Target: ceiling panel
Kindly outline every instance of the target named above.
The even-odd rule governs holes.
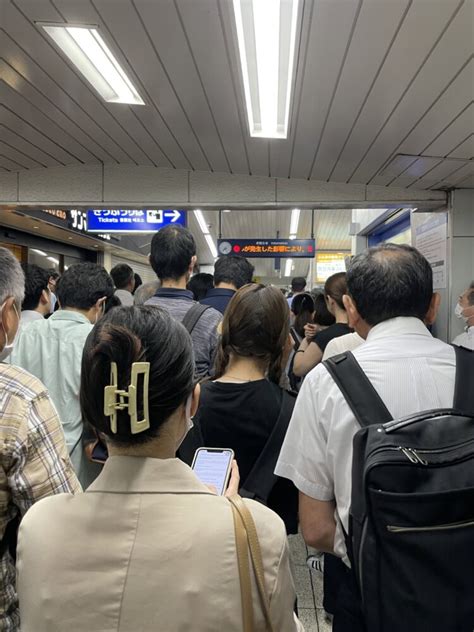
[[[472,70],[474,2],[467,0],[302,0],[288,140],[268,140],[249,136],[231,0],[0,0],[2,15],[0,27],[0,117],[2,169],[12,170],[79,163],[133,164],[279,177],[313,178],[330,181],[395,185],[407,181],[404,163],[398,173],[381,171],[396,153],[444,158],[465,142],[472,130]],[[146,102],[144,106],[105,103],[35,22],[41,22],[96,24]]]

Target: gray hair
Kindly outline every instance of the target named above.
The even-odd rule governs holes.
[[[24,274],[20,264],[12,253],[6,248],[0,247],[0,306],[10,297],[14,297],[15,301],[20,308],[24,298],[25,285]]]
[[[472,281],[468,289],[469,290],[468,295],[468,301],[470,306],[474,306],[474,281]]]
[[[154,281],[143,284],[136,289],[134,296],[134,305],[143,305],[154,295],[161,285],[161,284],[158,280]]]

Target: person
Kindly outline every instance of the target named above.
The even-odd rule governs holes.
[[[434,322],[441,298],[433,292],[433,278],[430,263],[415,249],[406,245],[385,244],[368,250],[352,259],[347,275],[347,293],[343,300],[351,325],[366,342],[352,352],[393,417],[397,419],[425,410],[452,407],[455,377],[455,357],[453,347],[432,337],[426,326]],[[300,491],[299,512],[302,534],[307,544],[347,560],[344,533],[349,531],[348,520],[351,496],[352,440],[359,427],[354,415],[341,392],[324,366],[320,364],[307,375],[300,392],[275,472],[293,481]],[[364,630],[359,603],[350,574],[342,564],[334,622],[334,632]]]
[[[305,292],[306,285],[306,281],[304,277],[296,277],[292,279],[291,286],[291,291],[287,299],[288,304],[291,310],[292,301],[294,297],[301,293]]]
[[[104,314],[114,308],[122,305],[122,304],[119,298],[116,294],[111,295],[113,296],[108,297],[104,303]]]
[[[212,447],[224,446],[233,449],[238,463],[244,488],[250,474],[278,423],[283,439],[294,405],[295,398],[285,394],[279,385],[282,372],[290,350],[288,310],[285,300],[277,288],[258,284],[247,284],[235,293],[223,316],[221,338],[216,359],[216,372],[212,380],[201,384],[200,405],[194,419],[195,427],[189,435],[179,455],[190,464],[196,449],[203,446]],[[285,479],[275,480],[266,504],[282,517],[289,533],[297,533],[297,489]],[[281,445],[281,439],[275,449],[272,473]],[[285,405],[286,409],[282,417],[279,413]]]
[[[142,305],[146,303],[156,292],[160,286],[160,283],[157,279],[156,281],[148,282],[143,284],[135,291],[134,296],[134,305]]]
[[[22,266],[24,274],[25,282],[25,293],[21,309],[21,318],[20,325],[22,327],[35,320],[41,320],[51,313],[51,291],[49,288],[49,273],[38,265],[25,263]]]
[[[299,344],[305,336],[305,332],[304,327],[309,323],[313,323],[313,318],[315,307],[312,296],[308,293],[301,293],[296,296],[293,301],[291,306],[291,310],[293,317],[293,325],[292,329],[296,334]]]
[[[193,297],[195,301],[201,301],[206,295],[209,290],[214,287],[214,279],[213,275],[206,273],[197,273],[192,276],[187,284],[187,289],[193,293]]]
[[[199,301],[203,304],[209,305],[224,314],[227,306],[236,291],[245,285],[251,283],[254,272],[254,268],[250,262],[244,257],[236,255],[222,256],[215,262],[214,269],[214,288],[210,288],[204,298]]]
[[[137,289],[143,285],[143,282],[141,277],[138,273],[134,272],[134,288],[132,293],[134,296],[137,290]]]
[[[49,278],[48,283],[48,287],[51,293],[51,309],[50,313],[52,314],[58,308],[57,304],[56,287],[59,280],[60,276],[59,272],[53,268],[48,269]]]
[[[79,492],[80,487],[70,462],[59,418],[46,388],[39,380],[19,367],[8,364],[5,361],[13,349],[20,320],[19,314],[24,295],[24,277],[20,265],[12,254],[5,248],[0,248],[0,306],[0,481],[0,536],[1,540],[0,555],[0,630],[19,631],[20,627],[14,558],[17,524],[31,506],[39,500],[54,494]]]
[[[356,331],[339,337],[333,338],[327,345],[323,355],[322,361],[334,356],[348,351],[352,351],[364,343],[364,340]]]
[[[191,309],[195,311],[198,320],[193,323],[191,334],[193,343],[197,378],[202,378],[211,372],[217,345],[217,327],[222,318],[221,313],[210,307],[199,311],[199,304],[194,301],[192,292],[185,288],[197,261],[195,240],[189,230],[180,226],[170,225],[155,233],[151,245],[150,263],[162,285],[151,299],[144,304],[160,306],[168,310],[172,316],[181,322],[188,316]]]
[[[18,553],[18,584],[23,632],[68,632],[135,630],[145,632],[184,630],[207,632],[211,630],[242,630],[242,603],[231,504],[225,496],[217,496],[197,478],[193,471],[175,456],[198,405],[199,385],[194,386],[194,365],[191,339],[184,327],[165,310],[152,306],[118,307],[107,314],[92,331],[84,349],[80,406],[85,420],[106,436],[111,455],[99,477],[85,493],[75,497],[65,495],[39,503],[28,513],[20,527]],[[292,611],[295,597],[289,565],[288,546],[283,522],[270,510],[255,501],[243,501],[256,522],[264,566],[264,584],[271,601],[271,618],[274,630],[291,632],[301,629]],[[251,593],[255,615],[254,632],[267,630],[255,587]],[[118,398],[123,391],[132,395],[131,384],[138,387],[137,397],[124,406]],[[227,494],[233,495],[238,487],[238,470],[235,464]]]
[[[474,350],[474,281],[472,281],[470,285],[460,296],[455,309],[455,315],[464,321],[466,326],[466,331],[459,335],[453,340],[453,344]]]
[[[122,263],[124,264],[118,264],[111,269],[110,274],[116,287],[115,294],[120,300],[122,305],[129,306],[133,305],[133,293],[135,285],[135,279],[133,269],[128,264]]]
[[[94,263],[79,263],[69,267],[61,277],[57,286],[57,292],[60,308],[47,320],[33,322],[22,330],[12,356],[12,362],[27,370],[43,382],[49,391],[61,418],[68,448],[74,467],[83,486],[87,486],[93,476],[97,474],[97,468],[87,463],[82,447],[81,441],[84,429],[79,403],[79,391],[81,376],[81,359],[85,341],[92,327],[103,313],[105,300],[113,295],[113,281],[104,268]]]
[[[334,316],[336,322],[322,331],[317,331],[309,325],[306,328],[306,338],[302,342],[296,354],[293,366],[293,370],[296,376],[303,377],[321,361],[327,344],[332,339],[352,332],[348,324],[348,319],[343,302],[343,297],[347,290],[346,281],[346,272],[340,272],[329,277],[325,283],[324,296],[328,311]]]

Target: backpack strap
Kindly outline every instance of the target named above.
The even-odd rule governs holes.
[[[457,345],[453,345],[456,357],[456,374],[455,381],[454,408],[463,412],[474,414],[474,351]]]
[[[254,499],[266,504],[269,496],[278,478],[274,473],[277,461],[293,410],[295,402],[295,397],[293,397],[287,392],[283,390],[280,413],[274,427],[260,455],[254,464],[239,492],[242,497]]]
[[[374,424],[382,424],[393,420],[392,416],[352,353],[349,351],[329,358],[323,363],[342,393],[361,427],[365,427]]]
[[[200,319],[204,313],[206,311],[212,307],[210,305],[206,305],[199,303],[194,303],[190,309],[186,313],[182,321],[182,325],[186,328],[189,334],[191,334],[195,327],[197,323]]]

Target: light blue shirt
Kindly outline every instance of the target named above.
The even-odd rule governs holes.
[[[38,378],[45,384],[57,409],[62,423],[69,452],[78,477],[84,464],[81,440],[83,425],[79,402],[80,377],[83,348],[87,337],[93,326],[83,314],[75,311],[59,310],[49,318],[30,322],[28,326],[20,329],[11,357],[11,363],[25,369]]]

